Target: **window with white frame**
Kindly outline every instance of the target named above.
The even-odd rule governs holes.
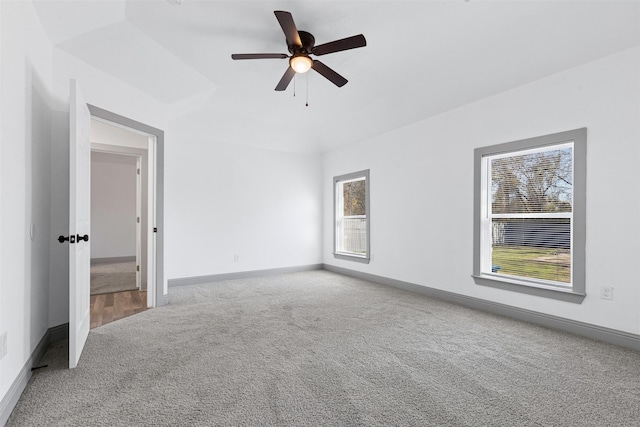
[[[334,177],[334,256],[338,258],[368,263],[370,258],[370,242],[369,201],[369,170]]]
[[[479,284],[580,303],[584,297],[585,194],[586,169],[586,128],[571,131],[475,149],[475,196],[476,200],[474,229],[474,278]]]

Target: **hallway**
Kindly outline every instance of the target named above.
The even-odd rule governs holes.
[[[90,328],[92,329],[103,325],[143,311],[147,309],[147,291],[125,291],[121,292],[92,295],[90,301]]]

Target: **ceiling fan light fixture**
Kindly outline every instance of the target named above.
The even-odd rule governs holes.
[[[297,73],[305,73],[312,69],[338,87],[344,86],[348,80],[320,61],[312,59],[310,55],[319,56],[366,46],[366,38],[361,34],[333,41],[316,46],[314,36],[310,33],[298,30],[290,12],[277,10],[274,13],[284,34],[288,51],[292,56],[282,53],[264,53],[232,54],[231,59],[236,60],[259,59],[289,59],[289,64],[284,74],[276,86],[274,91],[284,91]]]
[[[290,65],[293,70],[297,73],[306,73],[313,65],[313,60],[309,56],[305,55],[295,55],[290,60]]]

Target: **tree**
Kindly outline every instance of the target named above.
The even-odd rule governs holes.
[[[572,212],[572,148],[565,148],[515,156],[495,159],[491,161],[492,197],[492,213],[533,213],[556,212]]]
[[[345,216],[366,215],[366,191],[365,180],[359,180],[357,181],[347,182],[343,184],[344,217]]]

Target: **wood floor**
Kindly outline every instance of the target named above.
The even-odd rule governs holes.
[[[103,325],[132,315],[138,313],[147,309],[147,291],[128,291],[95,295],[92,295],[90,299],[90,328],[92,329]]]

